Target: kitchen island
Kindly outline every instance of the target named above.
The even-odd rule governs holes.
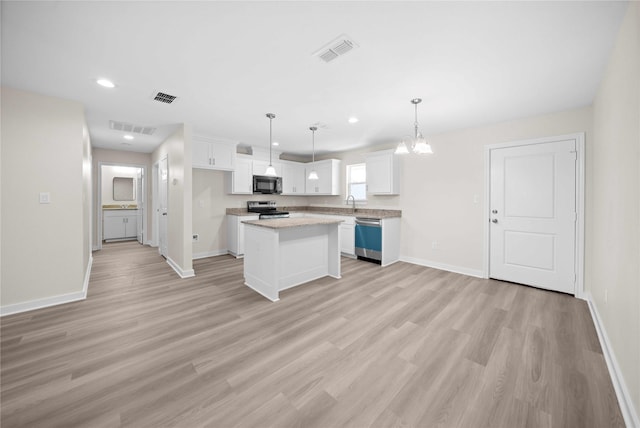
[[[276,219],[242,221],[245,225],[245,245],[244,272],[245,284],[271,301],[279,301],[279,292],[283,290],[326,276],[340,278],[340,250],[339,229],[340,219],[320,218],[280,218]]]

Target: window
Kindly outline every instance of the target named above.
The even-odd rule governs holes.
[[[346,175],[347,179],[347,190],[346,188],[347,195],[353,195],[356,201],[366,201],[366,163],[362,163],[358,164],[347,165]]]

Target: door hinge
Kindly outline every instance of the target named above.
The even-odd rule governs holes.
[[[577,151],[570,151],[571,156],[574,161],[577,160]]]

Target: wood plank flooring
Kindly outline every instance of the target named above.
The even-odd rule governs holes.
[[[570,296],[497,281],[479,279],[403,263],[385,267],[350,259],[342,259],[343,280],[325,278],[282,292],[280,301],[273,304],[243,285],[242,262],[226,255],[193,262],[197,277],[180,280],[155,250],[132,242],[107,244],[95,256],[87,300],[1,318],[1,427],[98,427],[102,426],[253,427],[618,427],[624,425],[586,303]]]

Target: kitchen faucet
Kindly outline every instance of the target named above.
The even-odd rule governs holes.
[[[352,200],[352,213],[355,213],[355,197],[353,195],[349,195],[346,200],[348,204],[350,197]]]

